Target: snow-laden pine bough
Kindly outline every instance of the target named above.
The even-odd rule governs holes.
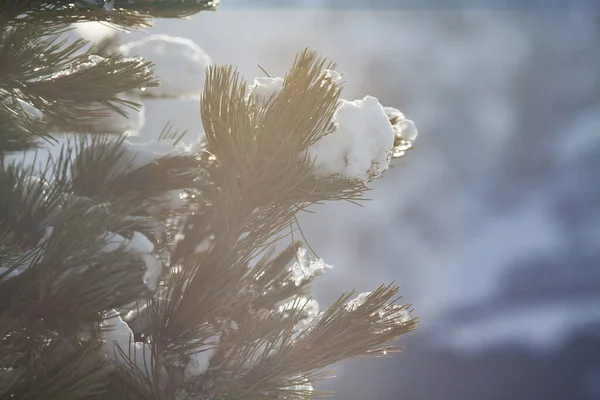
[[[371,180],[381,178],[393,158],[402,157],[417,137],[416,125],[396,109],[383,107],[374,96],[352,101],[341,100],[342,78],[333,65],[310,51],[303,51],[284,78],[260,77],[249,86],[232,67],[208,67],[201,97],[201,120],[205,135],[187,146],[179,134],[165,133],[159,141],[101,135],[68,141],[42,172],[5,158],[0,168],[0,337],[0,393],[9,397],[38,398],[42,394],[56,398],[165,399],[205,398],[212,399],[304,399],[323,395],[311,385],[331,375],[325,368],[345,358],[364,355],[382,356],[398,350],[393,341],[416,326],[409,305],[398,304],[397,285],[384,285],[367,294],[344,294],[326,310],[310,297],[311,283],[330,266],[294,239],[302,234],[296,215],[316,203],[338,200],[361,202]],[[78,63],[44,77],[43,86],[79,84],[90,74],[100,71],[118,73],[120,67],[138,72],[140,87],[152,87],[154,81],[145,75],[148,64],[116,54],[101,58],[82,56]],[[24,113],[41,121],[61,113],[30,96],[24,99],[14,96]],[[97,93],[83,97],[79,107],[109,103]],[[178,88],[161,78],[166,84],[151,96],[171,95]],[[291,243],[282,251],[275,251],[285,241]],[[32,128],[32,118],[22,128]]]

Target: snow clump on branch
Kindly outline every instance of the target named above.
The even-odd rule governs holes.
[[[314,160],[317,174],[322,177],[338,175],[344,178],[361,180],[365,181],[379,177],[388,168],[391,157],[391,150],[394,145],[394,131],[382,106],[376,98],[371,96],[367,96],[360,100],[350,101],[342,100],[333,118],[336,129],[315,142],[308,150],[310,155]]]
[[[162,268],[162,262],[151,254],[154,250],[154,246],[150,240],[143,234],[136,231],[129,240],[118,234],[110,232],[105,237],[107,244],[101,251],[108,253],[113,252],[123,247],[127,251],[134,253],[139,254],[146,266],[146,271],[143,277],[143,281],[150,290],[155,290]]]
[[[103,333],[103,348],[105,356],[114,363],[121,364],[128,367],[130,361],[142,371],[151,371],[152,367],[152,351],[149,344],[134,341],[134,334],[126,322],[124,322],[117,311],[113,309],[106,313],[102,326],[105,329]]]
[[[334,130],[319,139],[308,148],[308,154],[314,160],[315,174],[321,178],[336,176],[345,179],[367,181],[379,178],[389,167],[394,150],[395,140],[400,139],[410,142],[414,141],[418,134],[416,125],[399,111],[390,107],[383,107],[375,97],[366,96],[362,99],[351,101],[345,100],[341,101],[333,117]],[[264,104],[281,91],[285,81],[279,77],[257,77],[250,86],[247,99],[253,99]],[[325,69],[323,73],[322,85],[331,84],[342,84],[342,75],[336,71]]]
[[[251,98],[261,103],[265,103],[273,96],[278,94],[282,90],[284,81],[281,77],[277,77],[273,78],[269,77],[257,77],[249,88],[248,94],[248,98]]]
[[[147,97],[163,97],[178,98],[199,95],[203,90],[205,79],[205,68],[212,64],[212,60],[206,52],[190,39],[159,34],[147,36],[142,40],[124,44],[120,48],[121,53],[126,57],[140,56],[146,60],[155,63],[154,71],[161,83],[159,87],[147,88]]]
[[[291,274],[295,285],[298,286],[317,275],[322,274],[327,269],[333,268],[331,266],[325,263],[323,259],[316,259],[310,260],[307,249],[303,248],[298,248],[296,256],[297,260],[291,267]]]

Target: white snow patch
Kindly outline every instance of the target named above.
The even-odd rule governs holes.
[[[318,314],[301,319],[294,327],[294,332],[291,339],[295,340],[306,332],[309,332],[316,327],[320,320],[321,320],[324,313],[318,313]]]
[[[260,103],[265,103],[273,96],[278,94],[282,90],[284,82],[283,78],[279,77],[272,78],[270,77],[257,77],[251,85],[249,86],[248,97]]]
[[[401,306],[392,304],[378,314],[386,321],[393,321],[397,323],[403,323],[408,322],[412,319],[409,310],[405,306]]]
[[[111,232],[110,232],[105,235],[106,244],[101,251],[107,253],[113,252],[117,250],[122,247],[126,243],[127,239],[121,235]]]
[[[302,317],[294,327],[292,336],[292,340],[295,340],[306,332],[312,330],[320,320],[323,314],[320,311],[320,304],[315,300],[301,297],[285,303],[278,308],[279,312],[283,313],[295,309],[302,309]]]
[[[17,99],[17,101],[19,105],[30,117],[31,118],[35,120],[43,120],[44,116],[42,112],[41,111],[30,104],[21,99]]]
[[[317,316],[320,310],[320,305],[316,300],[303,297],[299,297],[285,303],[278,307],[278,311],[282,313],[293,310],[298,309],[296,310],[302,309],[303,313],[310,318]]]
[[[397,109],[390,107],[384,107],[384,110],[389,119],[392,121],[392,127],[396,136],[399,136],[403,139],[408,140],[412,142],[416,139],[418,135],[418,131],[416,125],[413,121],[406,118],[404,114]]]
[[[73,74],[88,70],[96,66],[105,60],[105,58],[98,55],[92,55],[94,54],[88,56],[88,61],[72,65],[45,78],[42,78],[42,80],[52,80]]]
[[[384,322],[385,321],[394,322],[399,324],[407,322],[411,320],[410,312],[408,310],[406,306],[401,306],[394,304],[388,304],[377,312]],[[345,305],[345,309],[348,311],[353,312],[365,303],[373,292],[364,292],[359,294],[353,299],[348,301]]]
[[[418,131],[416,125],[411,119],[406,119],[398,123],[395,129],[399,134],[403,138],[410,141],[414,141],[418,135]]]
[[[190,39],[159,34],[155,34],[138,41],[127,43],[121,46],[120,50],[124,56],[141,56],[147,61],[155,62],[154,72],[161,83],[160,87],[147,88],[147,94],[154,97],[174,97],[199,96],[203,89],[205,80],[205,68],[213,63],[211,58],[195,43]]]
[[[375,97],[367,96],[360,100],[350,101],[342,100],[341,104],[334,115],[335,131],[321,138],[308,149],[310,156],[315,159],[316,173],[320,176],[338,175],[350,179],[356,179],[365,181],[379,177],[389,166],[391,153],[394,143],[394,131],[383,107]]]
[[[96,66],[106,60],[104,57],[97,55],[93,55],[93,54],[88,56],[88,61],[79,64],[73,68],[73,72],[78,72],[87,70],[92,68]]]
[[[199,254],[209,251],[212,246],[212,241],[210,238],[206,238],[197,245],[194,250],[194,254]]]
[[[103,347],[105,356],[113,362],[127,366],[129,365],[127,357],[142,371],[151,371],[152,367],[152,352],[149,344],[134,342],[134,336],[132,331],[127,324],[120,316],[117,311],[113,309],[106,313],[105,318],[101,327],[111,329],[103,332],[104,345]],[[119,348],[122,350],[127,358],[120,354]]]
[[[307,280],[317,275],[322,273],[327,269],[333,268],[331,266],[325,263],[323,259],[317,259],[311,260],[308,255],[308,251],[304,247],[297,250],[297,260],[291,267],[292,279],[297,287]]]
[[[132,236],[128,243],[127,248],[135,252],[144,253],[150,253],[154,251],[154,244],[142,233],[135,231]]]
[[[124,250],[139,254],[146,265],[146,271],[143,277],[143,281],[150,290],[155,290],[159,278],[162,271],[162,261],[151,254],[154,250],[154,244],[143,234],[136,231],[133,234],[131,239],[126,239],[121,235],[111,232],[106,233],[106,239],[107,243],[101,252],[113,252],[123,247]]]
[[[373,292],[365,292],[358,294],[355,298],[347,302],[345,305],[346,310],[350,311],[354,311],[365,303],[368,298],[372,293]]]
[[[72,24],[75,28],[77,34],[82,38],[90,41],[94,43],[99,43],[104,39],[116,35],[118,31],[114,28],[105,23],[97,22],[83,22]]]
[[[159,278],[162,271],[162,261],[153,256],[149,254],[144,254],[143,259],[146,265],[146,271],[143,277],[143,281],[150,290],[155,290]]]
[[[323,70],[324,77],[325,79],[330,80],[335,83],[341,83],[342,81],[342,75],[338,72],[334,70],[326,69]]]
[[[263,104],[273,96],[279,94],[283,88],[284,83],[284,79],[280,77],[256,77],[253,82],[249,87],[247,99],[251,98]],[[326,85],[329,81],[338,84],[342,82],[342,75],[335,70],[325,69],[323,71],[323,79],[322,86]]]
[[[208,339],[205,346],[197,353],[190,355],[190,360],[185,369],[185,378],[186,380],[205,373],[209,367],[211,358],[214,356],[217,347],[220,341],[220,336],[216,335]]]

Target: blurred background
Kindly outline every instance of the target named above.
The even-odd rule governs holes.
[[[149,32],[190,38],[207,52],[215,64],[235,64],[249,80],[264,75],[256,65],[261,64],[271,75],[282,76],[292,64],[295,54],[307,46],[336,62],[346,81],[343,98],[351,100],[373,94],[384,105],[398,108],[417,123],[420,133],[416,148],[376,183],[364,208],[336,203],[317,207],[302,218],[302,226],[314,249],[335,268],[317,280],[316,298],[326,307],[344,290],[370,291],[386,281],[402,284],[405,301],[412,303],[421,319],[419,329],[400,340],[406,351],[390,359],[353,359],[337,366],[337,377],[318,386],[336,391],[334,399],[357,400],[467,400],[600,399],[600,141],[600,7],[589,1],[457,1],[440,6],[432,1],[244,1],[223,0],[219,13],[201,13],[188,22],[161,20]],[[146,124],[140,135],[155,138],[168,120],[194,137],[202,133],[197,100],[146,100]],[[144,33],[122,34],[122,42],[141,39]]]

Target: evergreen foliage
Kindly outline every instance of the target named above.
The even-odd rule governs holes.
[[[123,107],[139,106],[121,96],[124,92],[159,84],[152,74],[152,63],[128,57],[82,41],[67,44],[60,36],[72,22],[99,21],[132,30],[150,25],[152,17],[182,17],[217,7],[217,2],[195,0],[79,1],[1,0],[0,5],[0,327],[0,399],[306,399],[321,396],[310,384],[330,376],[327,366],[346,358],[366,355],[380,356],[399,350],[392,342],[417,325],[407,305],[398,305],[398,285],[385,285],[352,301],[353,292],[343,294],[329,309],[319,313],[310,297],[310,285],[326,264],[307,256],[293,235],[298,232],[297,213],[314,204],[337,199],[359,203],[368,189],[366,182],[338,177],[318,178],[307,148],[336,128],[331,124],[343,85],[323,78],[323,70],[336,67],[308,49],[299,55],[285,78],[281,93],[262,103],[248,95],[246,82],[231,66],[208,68],[200,116],[207,136],[198,149],[184,146],[178,133],[165,132],[160,143],[169,142],[171,150],[146,161],[139,160],[123,136],[72,136],[56,158],[50,159],[43,168],[25,167],[14,153],[54,142],[48,127],[92,124],[110,110],[125,114]],[[398,133],[394,153],[398,158],[413,145]],[[277,254],[274,244],[284,241],[292,243]],[[390,115],[390,124],[398,124],[398,114]]]

